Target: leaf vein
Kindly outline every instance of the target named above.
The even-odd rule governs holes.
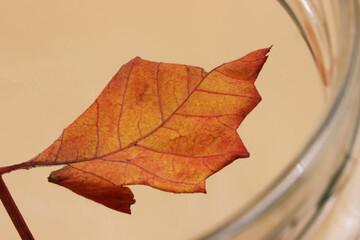
[[[129,161],[121,161],[106,159],[102,158],[101,160],[109,162],[114,162],[128,164],[132,165],[139,168],[141,170],[153,176],[154,179],[155,177],[160,179],[166,181],[179,184],[192,185],[198,185],[198,183],[186,182],[175,181],[173,180],[162,177],[146,169],[140,165],[137,164]],[[125,184],[123,185],[128,185],[126,184]]]
[[[58,159],[59,154],[62,146],[64,135],[64,133],[66,129],[64,129],[62,133],[59,147],[55,156],[55,158],[54,162],[56,163]]]
[[[86,171],[80,168],[75,167],[72,165],[68,165],[71,167],[75,169],[84,173],[92,175],[96,177],[100,178],[100,179],[112,184],[118,187],[122,187],[122,185],[118,185],[115,183],[107,179],[103,178],[103,177],[96,174],[95,173]]]
[[[218,92],[206,90],[200,89],[198,89],[195,91],[208,93],[210,94],[214,94],[221,95],[230,96],[239,97],[246,98],[258,101],[259,100],[261,99],[258,98],[244,95],[234,94],[228,93]]]
[[[161,117],[162,122],[164,122],[164,116],[162,106],[160,94],[159,85],[159,72],[160,64],[161,64],[160,62],[157,66],[156,80],[157,86],[157,91],[158,101]]]
[[[125,97],[128,87],[128,83],[130,79],[131,73],[133,69],[135,62],[133,62],[131,67],[129,75],[126,79],[125,90],[124,90],[122,102],[120,111],[118,120],[118,124],[117,128],[118,132],[118,138],[119,148],[121,149],[122,147],[120,135],[120,124],[123,108],[125,104]]]

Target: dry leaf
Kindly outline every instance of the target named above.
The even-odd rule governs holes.
[[[67,164],[64,168],[54,172],[49,176],[49,181],[65,187],[77,193],[113,209],[130,214],[130,205],[134,203],[133,195],[127,185],[142,184],[165,191],[179,193],[205,192],[205,179],[238,158],[248,157],[249,154],[236,131],[240,124],[249,112],[260,102],[261,98],[253,84],[266,60],[270,48],[253,52],[238,60],[224,64],[206,74],[202,68],[184,65],[150,62],[137,57],[122,67],[91,106],[71,124],[51,146],[27,163],[26,167]]]

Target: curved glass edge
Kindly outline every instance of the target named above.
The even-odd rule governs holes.
[[[300,239],[307,227],[316,217],[331,194],[331,190],[342,175],[352,149],[359,125],[360,111],[360,68],[359,31],[360,27],[359,12],[359,4],[357,0],[342,1],[338,0],[329,0],[328,4],[333,12],[330,16],[325,14],[324,10],[329,14],[329,8],[325,9],[322,1],[292,0],[278,0],[294,20],[305,39],[314,57],[316,63],[325,83],[329,88],[329,108],[327,116],[319,129],[292,164],[267,190],[252,203],[215,231],[199,239],[253,239]],[[332,16],[337,22],[335,28],[331,30],[326,24],[326,19]]]

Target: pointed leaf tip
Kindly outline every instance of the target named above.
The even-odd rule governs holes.
[[[240,80],[247,81],[254,83],[258,76],[262,68],[268,57],[267,55],[272,47],[268,48],[260,49],[256,51],[250,53],[241,58],[222,65],[217,68],[216,67],[216,71],[221,73],[226,76],[236,79]],[[260,96],[256,96],[261,100]]]

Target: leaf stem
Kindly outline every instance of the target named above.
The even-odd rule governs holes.
[[[9,166],[4,167],[0,167],[0,175],[2,175],[6,173],[8,173],[15,170],[22,169],[27,169],[32,166],[32,164],[28,162],[24,162],[24,163],[17,164]]]
[[[20,236],[22,240],[33,240],[34,238],[32,234],[24,220],[11,195],[2,177],[2,173],[0,173],[0,197],[10,217]]]

